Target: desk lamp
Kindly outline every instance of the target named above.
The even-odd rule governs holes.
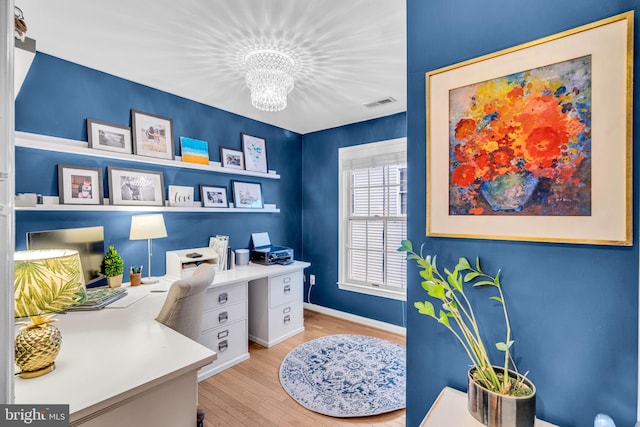
[[[132,216],[131,221],[130,236],[130,240],[148,240],[148,277],[142,279],[142,284],[151,284],[159,282],[159,279],[151,277],[151,261],[152,251],[151,240],[157,238],[163,238],[167,237],[167,233],[164,220],[162,214],[146,214],[144,215],[140,215]]]
[[[83,272],[79,255],[76,250],[46,250],[19,251],[14,254],[14,271],[15,317],[29,317],[28,321],[18,323],[24,325],[15,340],[15,362],[21,368],[20,377],[25,378],[33,378],[50,372],[56,367],[54,362],[59,352],[62,338],[59,330],[50,323],[57,320],[53,316],[44,314],[63,310],[85,299]]]

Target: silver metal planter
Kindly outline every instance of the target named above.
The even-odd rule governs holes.
[[[493,427],[534,427],[536,410],[536,389],[532,382],[525,378],[524,381],[533,391],[532,395],[524,397],[515,397],[503,395],[493,392],[477,384],[473,379],[473,373],[476,368],[471,368],[468,373],[468,410],[474,418],[486,426]],[[515,378],[519,376],[516,372],[509,371],[509,376]],[[503,368],[493,367],[499,372],[503,372]]]

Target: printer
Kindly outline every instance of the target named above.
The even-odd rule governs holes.
[[[293,263],[294,259],[293,249],[287,247],[271,245],[270,239],[267,232],[260,233],[252,233],[252,245],[253,247],[250,254],[250,261],[254,263],[265,265],[271,265],[276,264],[287,265]]]

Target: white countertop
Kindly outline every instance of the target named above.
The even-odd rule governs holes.
[[[132,297],[133,304],[123,308],[106,308],[101,310],[73,312],[57,315],[59,321],[55,323],[62,333],[62,343],[54,371],[43,376],[29,379],[15,378],[15,403],[36,404],[69,404],[71,421],[77,420],[157,385],[195,370],[214,361],[216,357],[215,352],[191,340],[154,320],[167,296],[165,292],[150,292],[154,285],[146,286],[128,287],[129,295],[119,301]],[[163,279],[159,285],[167,284]]]
[[[101,310],[73,312],[58,315],[59,321],[55,323],[62,333],[62,346],[56,361],[56,370],[43,376],[29,379],[15,378],[15,403],[36,404],[69,404],[71,422],[124,400],[165,381],[175,378],[213,362],[217,356],[215,352],[187,338],[154,320],[163,304],[168,288],[175,279],[163,276],[158,284],[130,287],[125,284],[130,294]],[[235,282],[275,276],[306,268],[310,263],[297,261],[289,265],[267,265],[251,264],[216,273],[212,286],[221,286]]]
[[[303,269],[309,267],[311,263],[300,261],[295,261],[288,265],[281,265],[277,264],[271,265],[265,265],[250,263],[245,266],[236,266],[232,269],[223,271],[217,271],[214,279],[213,286],[221,286],[241,281],[249,281],[266,277],[271,277]]]

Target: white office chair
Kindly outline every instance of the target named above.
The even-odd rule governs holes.
[[[203,310],[206,294],[206,290],[213,282],[215,275],[215,270],[213,266],[209,264],[202,264],[196,268],[191,277],[175,281],[170,287],[164,303],[158,315],[155,320],[188,337],[197,342],[199,339]],[[197,427],[202,427],[205,414],[203,409],[197,407]]]
[[[212,284],[215,276],[215,270],[213,266],[209,264],[202,264],[196,268],[191,277],[175,281],[170,287],[163,305],[156,319],[158,321],[193,340],[198,341],[199,339],[202,316],[206,293],[206,289]]]

